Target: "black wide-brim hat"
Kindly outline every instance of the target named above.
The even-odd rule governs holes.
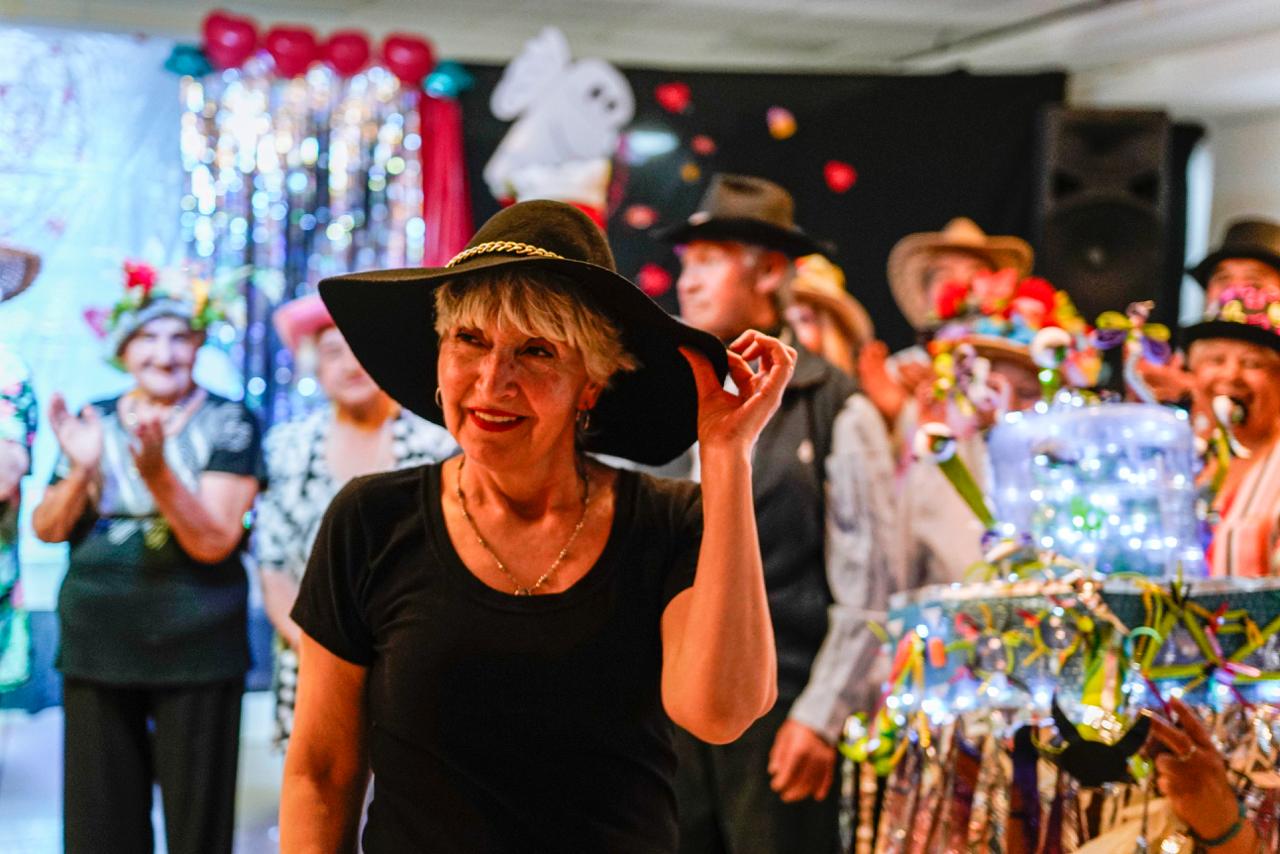
[[[794,224],[794,203],[790,193],[775,183],[755,176],[715,174],[697,209],[685,222],[653,232],[656,238],[679,246],[696,240],[740,242],[780,251],[793,259],[812,254],[831,256],[836,249],[833,245],[810,236]]]
[[[1221,320],[1208,320],[1185,328],[1181,332],[1182,345],[1187,348],[1196,341],[1210,339],[1234,339],[1268,348],[1280,352],[1280,334],[1266,328],[1247,323]]]
[[[1280,272],[1280,224],[1257,218],[1235,220],[1229,224],[1220,247],[1212,251],[1200,262],[1186,271],[1205,287],[1217,266],[1222,260],[1239,258],[1257,260],[1270,266]]]
[[[439,340],[435,328],[434,291],[445,283],[487,273],[516,270],[532,274],[552,273],[579,286],[584,301],[610,318],[620,330],[624,348],[640,362],[637,370],[615,374],[593,409],[584,449],[654,465],[666,463],[687,449],[697,439],[697,393],[691,369],[677,348],[687,346],[707,355],[721,380],[728,372],[726,350],[719,340],[670,316],[635,285],[617,273],[611,251],[601,230],[579,209],[561,202],[538,200],[519,203],[499,212],[480,228],[464,250],[444,267],[399,269],[348,274],[322,280],[318,290],[358,361],[381,388],[407,409],[436,424],[444,424],[443,414],[435,402]]]

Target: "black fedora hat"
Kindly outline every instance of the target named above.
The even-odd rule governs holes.
[[[1228,226],[1221,246],[1211,252],[1200,262],[1187,270],[1203,287],[1207,285],[1218,263],[1225,259],[1242,258],[1258,260],[1280,271],[1280,224],[1260,218],[1234,219]]]
[[[835,248],[808,235],[794,224],[794,202],[790,193],[776,183],[759,177],[721,173],[713,175],[707,190],[694,213],[683,223],[654,233],[657,238],[674,244],[684,244],[694,240],[737,241],[780,251],[793,258],[813,254],[832,255]]]
[[[641,363],[637,370],[615,375],[593,409],[585,449],[649,464],[664,464],[689,447],[696,440],[697,394],[691,370],[677,348],[686,345],[706,354],[722,379],[728,369],[724,346],[713,336],[679,322],[615,270],[613,257],[603,233],[581,210],[561,202],[540,200],[518,203],[496,214],[480,228],[465,249],[444,267],[387,270],[348,274],[321,281],[320,295],[360,363],[379,386],[406,408],[435,423],[443,423],[442,413],[433,400],[437,386],[438,337],[434,329],[434,292],[440,285],[472,275],[516,268],[523,271],[553,273],[578,285],[584,300],[610,318],[619,327],[625,348]]]

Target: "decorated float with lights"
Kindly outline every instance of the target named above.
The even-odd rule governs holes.
[[[1138,376],[1138,359],[1166,359],[1168,331],[1147,322],[1149,303],[1100,317],[1097,329],[1070,323],[1025,331],[1045,397],[1030,411],[999,415],[987,436],[990,489],[984,494],[957,454],[954,424],[924,422],[915,439],[916,458],[938,465],[985,526],[984,560],[971,568],[968,583],[932,586],[895,595],[882,638],[890,672],[878,708],[870,717],[850,719],[842,751],[855,762],[845,780],[849,850],[857,852],[1191,852],[1194,844],[1153,789],[1151,767],[1141,754],[1149,723],[1140,710],[1164,711],[1169,697],[1180,697],[1202,710],[1228,763],[1242,803],[1268,850],[1279,850],[1280,775],[1280,578],[1206,578],[1205,557],[1213,483],[1197,485],[1202,454],[1231,455],[1231,400],[1214,401],[1215,429],[1207,447],[1196,439],[1187,412],[1157,404]],[[936,393],[950,415],[975,416],[990,393],[982,360],[966,342],[935,349]],[[1136,402],[1095,394],[1099,348],[1123,347],[1122,370]]]

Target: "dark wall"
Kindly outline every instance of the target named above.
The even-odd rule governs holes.
[[[989,232],[1030,237],[1033,230],[1039,108],[1063,100],[1066,77],[1058,73],[1011,76],[979,76],[961,73],[925,76],[685,73],[624,69],[636,95],[636,116],[629,128],[671,131],[680,143],[675,150],[642,163],[618,163],[608,232],[622,273],[634,279],[643,265],[655,262],[674,274],[679,267],[670,249],[628,223],[625,213],[634,204],[656,209],[659,226],[679,221],[693,211],[713,171],[733,171],[759,175],[781,182],[796,196],[798,223],[812,234],[837,244],[836,260],[845,270],[851,292],[864,302],[875,321],[878,334],[896,348],[912,341],[912,333],[890,298],[885,275],[886,258],[894,242],[909,232],[939,230],[950,217],[968,215]],[[463,97],[467,154],[477,225],[498,209],[479,174],[509,126],[490,115],[487,102],[502,68],[471,65],[477,85]],[[856,183],[842,194],[829,188],[824,172],[829,161],[845,162],[856,170]],[[675,114],[657,103],[658,86],[686,83],[690,95],[686,110]],[[783,107],[795,117],[795,134],[781,141],[770,134],[766,116],[771,107]],[[713,153],[695,153],[690,145],[701,134],[716,144]],[[674,311],[674,292],[657,298]]]

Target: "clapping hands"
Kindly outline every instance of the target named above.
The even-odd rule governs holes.
[[[77,416],[71,414],[62,395],[56,392],[52,397],[48,412],[50,425],[63,452],[74,468],[89,472],[96,472],[101,461],[103,445],[103,431],[100,418],[94,406],[85,406]]]

